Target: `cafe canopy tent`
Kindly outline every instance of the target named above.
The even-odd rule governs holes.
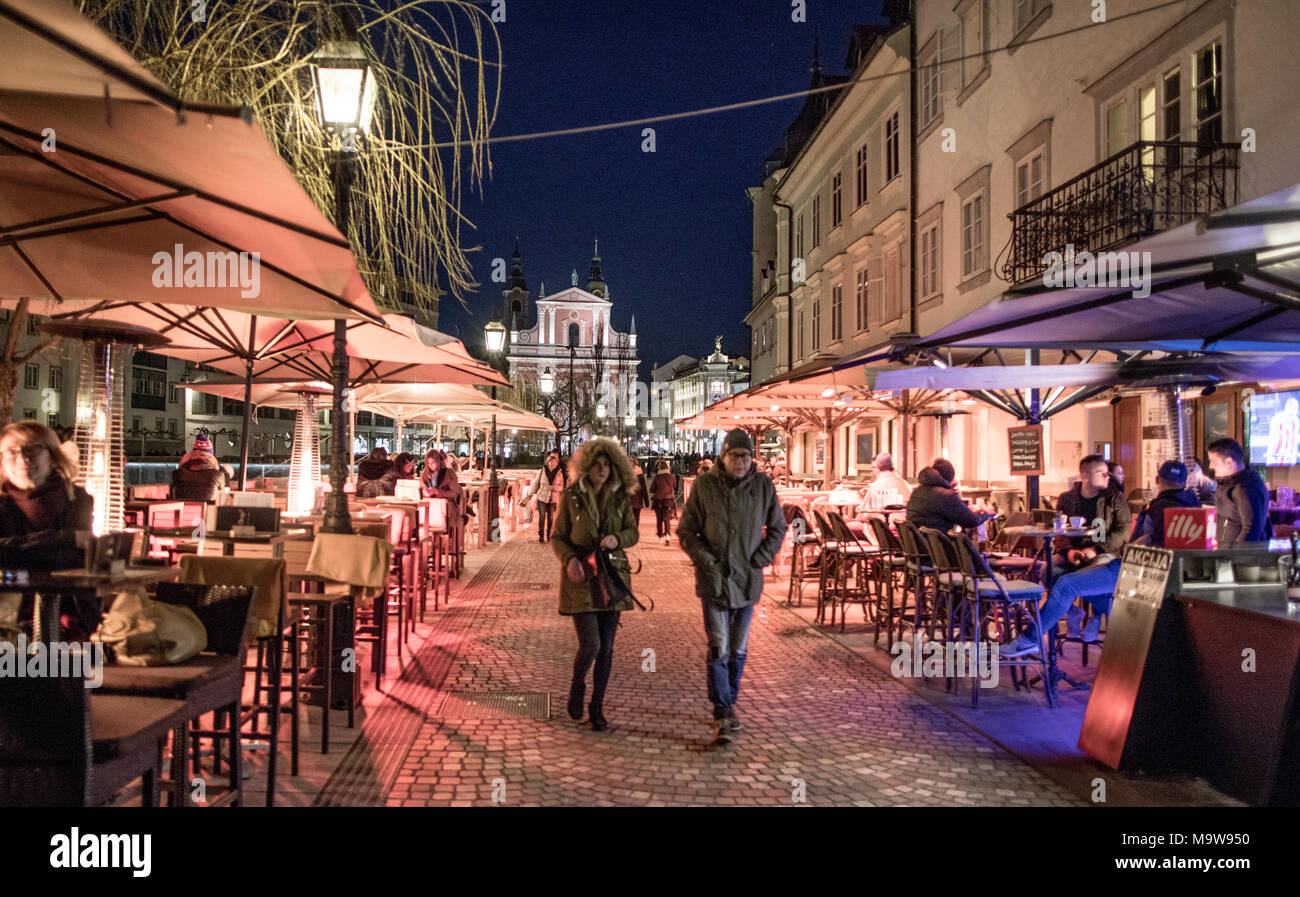
[[[204,322],[236,342],[253,337],[232,328],[223,315],[256,313],[285,318],[381,320],[356,268],[348,242],[308,198],[246,108],[183,102],[69,4],[55,0],[0,0],[0,143],[0,303],[32,303],[28,311],[56,318],[82,317],[102,321],[109,312],[142,303],[166,309],[178,320]]]
[[[1300,352],[1300,185],[1295,185],[1126,246],[1124,253],[1149,253],[1151,276],[1150,295],[1138,296],[1133,288],[1088,287],[1051,288],[1043,284],[1012,291],[914,344],[914,349],[944,346],[1100,349],[1130,351]]]

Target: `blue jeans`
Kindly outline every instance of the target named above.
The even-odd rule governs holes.
[[[1113,595],[1122,561],[1117,558],[1107,564],[1090,567],[1060,576],[1055,582],[1047,599],[1040,610],[1040,619],[1045,632],[1053,629],[1077,598],[1087,598],[1097,614],[1108,613],[1113,599]]]
[[[703,600],[703,609],[705,628],[709,646],[707,667],[708,675],[708,695],[714,706],[714,718],[729,716],[738,695],[739,684],[745,663],[747,644],[753,606],[734,609]]]

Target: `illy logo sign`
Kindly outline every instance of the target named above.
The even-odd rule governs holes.
[[[1169,508],[1164,511],[1165,537],[1165,548],[1192,548],[1209,549],[1217,547],[1215,515],[1215,508]]]

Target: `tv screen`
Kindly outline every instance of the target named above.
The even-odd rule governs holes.
[[[1249,463],[1256,465],[1295,465],[1300,451],[1300,390],[1275,393],[1254,395],[1250,401],[1250,440]]]

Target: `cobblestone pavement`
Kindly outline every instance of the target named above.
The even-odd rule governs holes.
[[[630,552],[645,565],[633,581],[636,593],[654,598],[655,611],[624,613],[605,710],[611,726],[602,734],[569,719],[564,709],[576,640],[571,621],[556,614],[560,565],[549,548],[522,532],[504,546],[434,624],[435,636],[423,647],[415,668],[446,674],[410,696],[425,709],[401,740],[410,748],[384,762],[382,744],[361,747],[370,779],[365,795],[332,781],[322,801],[416,806],[509,805],[1075,805],[1076,797],[765,596],[755,613],[738,708],[744,726],[732,748],[712,748],[713,729],[704,676],[705,635],[688,559],[676,544],[666,548],[653,540],[653,517],[642,515],[642,543]],[[551,693],[550,720],[440,718],[444,695],[453,690]],[[376,774],[387,765],[395,775]]]

